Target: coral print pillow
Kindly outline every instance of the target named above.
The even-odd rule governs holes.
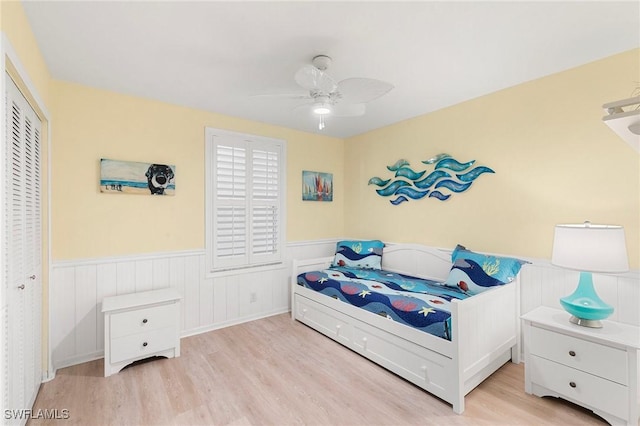
[[[350,267],[380,270],[384,243],[379,240],[358,241],[356,240],[344,240],[338,242],[334,259],[332,266]]]
[[[528,262],[519,259],[487,255],[473,252],[458,244],[452,254],[453,265],[446,281],[445,285],[452,287],[457,287],[466,293],[471,294],[477,294],[487,290],[494,286],[503,285],[508,283],[514,280],[523,265]]]

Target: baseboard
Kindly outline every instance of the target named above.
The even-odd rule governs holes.
[[[273,316],[289,312],[291,310],[287,307],[280,308],[270,311],[261,313],[257,315],[253,315],[222,322],[190,330],[186,330],[181,333],[181,338],[188,337],[212,331],[237,325]]]
[[[249,322],[289,312],[289,307],[285,307],[257,315],[253,315],[204,327],[200,327],[195,329],[187,330],[181,333],[181,338],[188,337],[224,328]],[[46,377],[43,377],[43,383],[54,379],[58,370],[87,362],[89,362],[104,358],[104,351],[98,351],[92,353],[79,355],[63,360],[59,366],[55,367],[52,373]]]
[[[55,376],[58,370],[79,364],[96,360],[104,357],[104,351],[102,350],[86,354],[78,355],[65,359],[61,361],[60,365],[54,366],[52,377],[48,380],[52,380]]]

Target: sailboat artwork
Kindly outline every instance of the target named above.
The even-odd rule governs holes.
[[[328,173],[309,171],[302,171],[302,201],[333,201],[333,177],[332,173]]]

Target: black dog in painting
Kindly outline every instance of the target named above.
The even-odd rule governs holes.
[[[170,166],[161,164],[151,164],[145,174],[148,181],[148,187],[152,195],[164,195],[166,189],[174,177],[174,172]]]

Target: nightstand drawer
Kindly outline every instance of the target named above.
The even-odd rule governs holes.
[[[628,386],[627,352],[622,350],[576,338],[544,329],[535,326],[530,328],[530,350],[532,355],[536,355],[558,363]]]
[[[621,418],[627,418],[628,402],[628,391],[626,387],[621,385],[548,360],[535,356],[531,356],[526,366],[530,371],[532,383],[542,386],[582,405],[586,404],[596,409],[612,414]]]
[[[114,314],[110,317],[111,325],[111,338],[115,339],[121,337],[168,327],[175,325],[176,312],[178,305],[174,303],[147,308]]]
[[[175,327],[166,328],[113,339],[111,343],[111,354],[110,362],[115,363],[135,358],[140,359],[150,354],[175,347],[177,336],[177,331]]]

